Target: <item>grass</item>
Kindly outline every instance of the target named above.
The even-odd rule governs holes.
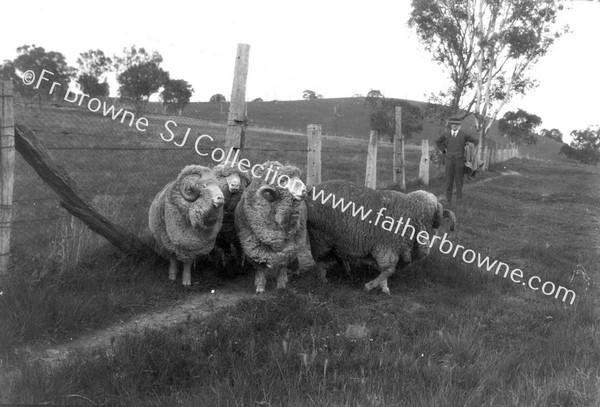
[[[496,177],[505,169],[521,172],[521,177],[502,177],[467,188],[464,205],[456,209],[460,225],[452,241],[520,268],[525,272],[576,290],[577,302],[572,307],[435,252],[390,281],[393,297],[362,293],[361,287],[374,271],[360,270],[350,278],[334,272],[330,283],[322,287],[311,275],[292,280],[290,292],[242,303],[211,318],[117,340],[111,353],[79,354],[54,371],[26,361],[11,351],[18,346],[59,342],[155,307],[166,306],[189,293],[178,286],[166,284],[166,264],[152,260],[136,263],[121,257],[58,206],[53,194],[17,155],[13,236],[14,270],[0,291],[0,362],[22,363],[23,378],[11,381],[15,388],[0,389],[0,400],[10,397],[13,402],[102,403],[144,405],[428,405],[598,405],[598,269],[597,236],[598,202],[597,169],[558,161],[553,143],[544,141],[530,154],[549,162],[510,160],[480,175],[480,179]],[[150,116],[150,128],[146,134],[92,113],[44,106],[41,110],[17,108],[17,120],[35,129],[53,156],[94,199],[104,214],[142,237],[147,237],[146,214],[153,196],[187,164],[213,165],[211,158],[198,157],[190,143],[180,148],[159,138],[167,116]],[[306,167],[306,137],[249,128],[245,155],[253,164],[272,159]],[[323,180],[340,178],[363,184],[367,147],[366,140],[323,138]],[[248,106],[257,124],[293,127],[297,121],[317,121],[332,101],[296,102]],[[202,146],[204,152],[223,144],[224,127],[205,121],[214,119],[204,105],[196,107],[198,118],[174,117],[180,131],[174,141],[180,143],[187,126],[193,135],[209,133],[216,141]],[[378,188],[388,187],[392,181],[392,146],[381,144],[378,156]],[[410,189],[422,189],[415,180],[420,152],[407,150],[407,178]],[[194,274],[196,292],[211,284],[229,284],[212,271]],[[444,185],[435,179],[427,189],[441,196]],[[359,123],[362,117],[356,112],[345,116]],[[432,138],[434,133],[428,126],[421,137]],[[592,279],[590,285],[583,281],[581,272]]]
[[[577,300],[572,307],[433,250],[431,255],[390,280],[392,296],[362,292],[361,285],[375,274],[371,269],[357,270],[349,278],[340,270],[332,271],[329,284],[319,284],[313,274],[292,279],[288,290],[245,301],[205,319],[194,319],[176,326],[118,339],[110,352],[80,353],[53,370],[22,362],[23,377],[15,381],[9,401],[31,403],[80,403],[86,399],[98,404],[127,405],[237,406],[242,405],[430,406],[435,405],[494,406],[591,406],[600,403],[600,336],[598,246],[599,189],[597,168],[567,164],[558,166],[536,161],[511,160],[503,166],[522,175],[501,177],[466,188],[464,205],[456,209],[460,227],[451,237],[452,241],[522,268],[527,276],[536,275],[577,290]],[[576,270],[586,270],[590,284],[577,275],[570,280]],[[438,194],[442,186],[434,183],[432,190]]]

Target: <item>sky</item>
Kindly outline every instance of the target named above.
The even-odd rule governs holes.
[[[326,97],[347,97],[377,88],[387,97],[426,101],[429,94],[448,88],[449,82],[442,68],[433,61],[406,23],[411,9],[409,0],[371,0],[367,1],[307,0],[291,2],[260,0],[189,1],[173,0],[166,2],[106,1],[89,3],[92,7],[82,7],[87,2],[58,0],[49,1],[29,0],[26,7],[13,1],[2,5],[2,13],[16,18],[5,19],[0,47],[0,61],[17,57],[16,48],[25,44],[32,44],[63,53],[70,65],[75,66],[79,53],[92,49],[102,49],[107,55],[121,54],[124,48],[132,45],[158,51],[164,58],[162,66],[173,79],[184,79],[191,83],[195,91],[192,101],[206,101],[216,92],[230,98],[237,43],[250,44],[250,57],[246,96],[248,101],[261,96],[265,100],[301,100],[303,90],[310,89]],[[561,16],[561,23],[569,24],[571,33],[561,38],[530,73],[541,83],[524,97],[515,98],[501,113],[519,108],[542,117],[544,128],[558,128],[566,136],[573,130],[600,124],[599,106],[600,84],[599,74],[600,54],[597,50],[600,37],[600,2],[570,1]],[[110,80],[112,94],[116,93],[116,81]]]

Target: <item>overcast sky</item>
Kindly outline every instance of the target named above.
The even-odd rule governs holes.
[[[195,91],[193,101],[207,101],[215,92],[230,97],[237,42],[251,44],[247,98],[290,100],[300,99],[304,89],[311,89],[327,97],[347,97],[357,93],[365,95],[370,89],[380,89],[385,96],[425,101],[427,95],[449,86],[444,72],[421,47],[414,34],[406,25],[410,12],[410,0],[329,1],[325,0],[281,1],[186,1],[174,0],[155,2],[95,1],[90,9],[80,1],[45,1],[31,0],[24,4],[14,1],[3,3],[2,12],[5,16],[0,44],[0,59],[15,59],[17,46],[32,44],[63,53],[74,67],[79,53],[91,49],[101,49],[109,55],[122,53],[123,48],[133,45],[160,52],[164,59],[163,67],[175,79],[184,79],[191,83]],[[548,55],[531,72],[540,82],[540,86],[525,97],[516,99],[508,106],[509,111],[522,108],[541,117],[545,128],[558,128],[566,135],[571,131],[600,123],[600,81],[598,73],[600,66],[600,2],[572,1],[560,20],[570,25],[572,32],[558,41]],[[111,94],[117,91],[113,83]]]

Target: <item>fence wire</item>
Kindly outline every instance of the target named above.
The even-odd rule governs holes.
[[[143,115],[150,124],[141,131],[128,120],[113,119],[71,104],[43,102],[15,103],[15,121],[32,129],[58,164],[92,197],[104,215],[137,235],[148,234],[147,213],[153,198],[165,184],[175,179],[183,167],[192,164],[211,166],[218,164],[210,156],[214,148],[224,148],[228,103],[192,103],[178,116],[166,115],[158,104],[150,104]],[[300,102],[286,102],[286,106],[275,102],[248,103],[249,122],[242,158],[247,158],[253,165],[269,160],[295,165],[306,173],[307,147],[306,125],[314,123],[322,124],[324,132],[322,143],[322,180],[344,179],[364,185],[368,143],[368,111],[360,103],[343,113],[324,103],[320,115]],[[97,243],[93,234],[61,207],[55,194],[17,153],[15,163],[13,226],[13,258],[16,264],[33,261],[45,263],[52,262],[55,253],[68,253],[68,241],[85,235],[91,248]],[[392,183],[392,144],[385,140],[379,146],[377,175],[379,188]],[[421,150],[420,145],[409,145],[406,150],[406,179],[417,178]],[[109,98],[107,104],[134,112],[132,108]],[[194,143],[203,134],[212,136],[213,141],[206,137]]]

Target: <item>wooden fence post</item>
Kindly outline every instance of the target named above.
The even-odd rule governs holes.
[[[429,182],[429,145],[427,139],[422,139],[422,151],[420,163],[419,168],[419,179],[424,186],[428,186]]]
[[[321,183],[321,151],[322,143],[321,138],[322,126],[319,124],[311,124],[307,126],[308,147],[307,162],[307,182],[306,184],[308,189]]]
[[[377,156],[378,131],[374,130],[370,130],[370,136],[366,169],[365,186],[376,189]]]
[[[249,52],[250,46],[246,44],[238,44],[230,106],[227,124],[225,146],[227,151],[232,146],[234,151],[243,149],[245,138],[245,129],[247,125],[246,114],[246,108],[245,95],[249,61]]]
[[[11,258],[10,248],[12,217],[12,207],[14,176],[15,147],[14,132],[14,126],[13,87],[11,81],[1,81],[0,86],[0,175],[1,184],[0,195],[0,277],[7,277]]]
[[[395,131],[393,147],[393,180],[394,184],[399,184],[401,190],[406,191],[404,164],[405,157],[404,152],[404,138],[402,132],[402,122],[401,107],[397,106],[395,109]]]

